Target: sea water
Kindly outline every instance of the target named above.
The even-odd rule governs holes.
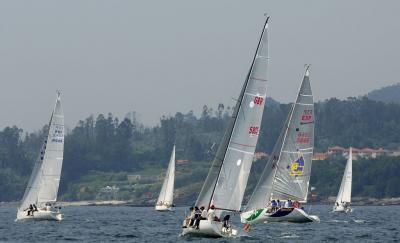
[[[400,206],[355,206],[353,213],[332,213],[332,205],[314,205],[305,207],[307,211],[320,217],[321,222],[300,224],[290,223],[263,223],[254,225],[248,235],[243,232],[241,236],[234,239],[208,239],[184,237],[180,237],[182,222],[186,208],[178,207],[172,212],[156,212],[153,207],[105,206],[73,206],[62,208],[65,218],[62,222],[50,221],[24,221],[14,222],[16,215],[16,209],[9,207],[0,207],[0,241],[21,242],[50,242],[61,241],[104,242],[184,242],[188,241],[213,242],[315,242],[329,241],[350,242],[379,242],[400,241]],[[239,216],[235,215],[232,223],[241,228]]]

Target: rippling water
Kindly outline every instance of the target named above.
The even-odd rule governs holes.
[[[234,239],[212,239],[184,238],[180,237],[182,219],[184,215],[185,208],[176,208],[175,212],[163,213],[155,212],[153,208],[146,208],[122,206],[73,206],[64,208],[65,219],[61,222],[47,221],[37,221],[15,222],[16,209],[9,207],[0,207],[0,241],[27,242],[81,241],[88,242],[108,242],[112,241],[119,242],[176,242],[195,241],[208,242],[212,241],[219,242],[263,242],[267,241],[280,242],[318,242],[325,241],[356,242],[377,242],[400,241],[399,224],[400,212],[400,206],[371,206],[355,207],[354,213],[346,214],[330,214],[331,206],[321,205],[313,205],[311,209],[312,214],[320,215],[321,223],[294,224],[290,223],[272,223],[255,225],[250,233]],[[238,217],[235,217],[235,225],[240,226]]]

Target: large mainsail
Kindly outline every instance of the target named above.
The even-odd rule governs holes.
[[[172,205],[173,201],[173,196],[175,172],[175,146],[174,144],[170,159],[164,182],[162,186],[160,194],[157,201],[157,204],[162,202],[164,204]]]
[[[208,207],[212,204],[218,209],[237,211],[240,209],[256,146],[265,103],[267,83],[268,45],[267,37],[268,23],[267,17],[252,64],[243,86],[231,118],[226,131],[213,161],[207,177],[195,205]],[[222,212],[218,210],[217,215]]]
[[[351,202],[351,197],[352,177],[352,148],[350,148],[349,151],[349,156],[347,162],[342,180],[338,194],[336,201],[339,204],[343,202]]]
[[[309,67],[307,66],[298,94],[271,155],[266,165],[259,181],[246,207],[247,210],[265,208],[271,199],[276,199],[285,200],[289,199],[296,200],[303,202],[307,201],[308,188],[311,170],[314,140],[314,114],[313,99],[309,77]]]
[[[47,140],[45,140],[35,165],[19,208],[22,210],[28,208],[30,204],[35,204],[39,207],[48,202],[55,202],[57,198],[63,159],[64,141],[64,117],[60,99],[60,95],[58,93],[55,106],[49,123]]]

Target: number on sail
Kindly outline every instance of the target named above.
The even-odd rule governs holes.
[[[259,127],[255,126],[251,126],[249,129],[249,134],[254,135],[258,135],[259,131]]]
[[[255,96],[257,97],[254,97],[254,101],[253,101],[255,105],[261,105],[263,102],[264,98],[259,96]]]
[[[301,117],[301,121],[308,121],[312,120],[312,110],[304,110],[303,115]]]
[[[297,135],[297,140],[295,141],[299,144],[309,144],[310,142],[311,134],[303,132],[299,132]]]

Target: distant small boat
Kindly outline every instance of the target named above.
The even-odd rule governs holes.
[[[173,206],[173,192],[174,188],[175,172],[175,146],[174,144],[172,151],[168,167],[166,174],[157,202],[155,208],[158,211],[171,211],[171,210]]]
[[[350,146],[348,159],[347,161],[342,180],[340,187],[333,210],[335,212],[352,212],[352,208],[350,208],[351,199],[352,177],[352,149]]]
[[[307,65],[300,87],[298,94],[271,155],[269,160],[266,165],[259,181],[244,211],[241,215],[241,222],[249,225],[264,222],[294,222],[298,223],[319,221],[318,217],[314,215],[308,215],[302,208],[295,205],[290,205],[290,201],[306,202],[307,198],[311,169],[312,158],[314,142],[314,106],[309,74],[311,74]],[[278,205],[274,205],[277,201],[286,203],[286,206]]]
[[[186,235],[202,237],[235,237],[240,233],[234,226],[229,223],[230,214],[239,212],[241,206],[259,135],[261,122],[264,109],[267,87],[268,44],[267,40],[268,24],[269,17],[267,17],[256,51],[253,61],[242,88],[231,118],[208,173],[195,205],[208,211],[207,219],[199,220],[199,228],[192,227],[184,222],[184,227],[181,235]],[[220,221],[215,219],[215,217],[221,219]]]
[[[17,220],[27,219],[44,220],[62,220],[63,216],[60,211],[60,207],[56,206],[57,197],[61,173],[63,159],[64,143],[64,118],[60,98],[60,93],[58,93],[54,109],[51,116],[48,129],[48,134],[47,138],[44,142],[37,160],[35,164],[29,181],[19,208],[17,214]]]

